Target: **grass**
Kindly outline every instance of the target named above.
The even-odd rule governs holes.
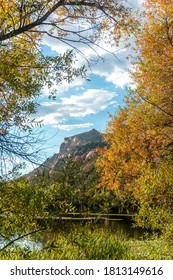
[[[69,234],[62,232],[56,233],[52,233],[41,248],[37,247],[31,249],[30,247],[26,245],[22,247],[18,245],[5,251],[2,251],[0,255],[0,259],[11,260],[19,259],[24,260],[32,259],[37,260],[173,260],[173,243],[161,237],[155,236],[146,237],[140,240],[130,239],[122,234],[116,234],[106,230],[95,228],[97,229],[91,229],[84,227],[79,229],[73,230]]]

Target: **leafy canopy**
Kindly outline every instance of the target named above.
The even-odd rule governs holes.
[[[134,70],[131,74],[134,84],[134,90],[131,90],[126,98],[126,107],[122,109],[114,116],[110,119],[105,135],[105,139],[110,145],[108,149],[102,152],[97,162],[99,170],[101,173],[101,185],[115,190],[115,194],[121,199],[123,209],[135,211],[139,214],[136,220],[138,225],[149,228],[165,230],[170,229],[169,234],[172,235],[172,218],[173,192],[172,169],[173,119],[172,80],[173,70],[172,66],[173,62],[173,8],[172,1],[166,1],[162,0],[156,1],[145,1],[146,14],[140,30],[136,33],[136,52],[138,56],[137,61],[134,65]]]

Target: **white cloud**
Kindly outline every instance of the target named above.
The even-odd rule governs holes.
[[[92,123],[79,123],[77,124],[68,124],[64,125],[58,124],[60,125],[55,125],[54,127],[59,129],[61,130],[70,131],[74,129],[89,128],[93,127],[95,125]]]
[[[110,53],[104,54],[103,58],[103,62],[101,61],[92,68],[93,74],[103,77],[107,82],[111,82],[112,83],[117,87],[123,88],[131,83],[131,80],[129,74],[129,70],[131,69],[131,65],[129,59],[128,61],[127,57],[130,51],[127,49],[123,49],[117,53],[117,59],[111,54]]]
[[[105,43],[103,39],[99,41],[98,46],[94,45],[84,44],[80,42],[73,42],[74,39],[78,40],[75,34],[71,33],[68,37],[71,41],[69,42],[80,52],[76,52],[76,56],[77,60],[75,65],[78,67],[85,64],[88,70],[88,74],[92,73],[91,72],[97,76],[102,77],[105,81],[113,83],[117,87],[123,88],[126,86],[130,85],[131,81],[128,70],[131,70],[131,65],[130,61],[126,59],[127,55],[132,53],[132,49],[124,48],[124,43],[122,42],[119,47],[109,43],[110,38],[108,36],[105,31],[105,38],[108,38],[108,43]],[[70,49],[69,45],[59,40],[50,37],[46,35],[43,39],[43,43],[49,46],[53,52],[62,53]],[[60,85],[55,87],[58,93],[62,93],[68,91],[70,88],[82,86],[85,80],[79,77],[78,77],[70,84],[64,82]],[[123,2],[125,6],[128,6],[135,9],[141,7],[142,0],[135,0],[131,1],[125,0]],[[80,22],[75,23],[71,24],[69,23],[64,27],[68,30],[82,30],[85,26],[80,26]],[[85,37],[91,36],[91,30],[85,32],[81,34]],[[44,92],[48,94],[48,90],[46,88]],[[88,62],[92,65],[90,70]],[[130,41],[132,44],[133,40],[131,37]],[[117,57],[117,58],[113,55],[114,53]],[[86,29],[89,27],[86,25]],[[95,62],[98,60],[98,63]]]
[[[94,50],[93,50],[87,45],[81,47],[78,43],[77,47],[83,54],[83,56],[79,53],[76,54],[76,59],[75,66],[78,67],[85,65],[88,71],[88,74],[92,73],[100,77],[103,77],[106,81],[111,82],[117,87],[121,87],[122,88],[130,83],[130,79],[129,76],[128,71],[131,67],[130,61],[125,58],[133,51],[131,49],[125,48],[123,43],[118,47],[107,44],[103,42],[100,42],[100,48],[97,46],[92,46]],[[76,77],[71,84],[63,81],[62,84],[57,87],[55,87],[59,93],[61,93],[69,90],[69,88],[82,86],[82,84],[86,81],[80,77]],[[45,42],[50,48],[58,53],[67,50],[67,46],[60,43],[56,40],[51,40],[49,43],[49,37]]]
[[[124,71],[117,67],[115,67],[113,72],[108,76],[106,77],[106,81],[111,82],[117,86],[117,87],[124,88],[126,86],[131,84],[131,80],[129,74],[129,72],[128,71]]]
[[[102,89],[90,89],[79,95],[72,95],[69,97],[62,97],[59,102],[42,102],[36,117],[37,122],[42,120],[44,124],[48,124],[53,126],[61,124],[66,121],[70,118],[80,118],[85,117],[89,115],[97,113],[116,103],[114,99],[117,93]]]
[[[80,52],[76,52],[76,58],[77,60],[75,64],[77,68],[85,64],[88,70],[88,74],[91,72],[96,75],[105,78],[106,81],[112,82],[115,86],[119,87],[123,87],[130,83],[130,79],[128,74],[128,70],[130,67],[130,61],[126,60],[127,55],[133,51],[124,47],[127,42],[122,42],[118,47],[109,42],[111,39],[105,31],[105,39],[107,36],[107,43],[101,39],[98,45],[90,44],[83,44],[79,42],[71,42],[75,39],[74,34],[70,34],[68,38],[72,41],[69,42]],[[69,49],[69,45],[59,40],[50,37],[46,35],[43,39],[43,43],[50,47],[52,51],[59,53],[63,53]],[[80,78],[77,78],[70,84],[63,82],[58,88],[58,92],[64,92],[73,87],[77,86],[81,86],[84,82],[84,80]],[[128,1],[123,1],[128,5],[136,7],[139,5],[139,0],[134,0],[132,4]],[[81,28],[76,23],[73,27],[74,29]],[[72,26],[68,25],[70,26],[66,26],[67,29],[70,30]],[[82,34],[87,37],[90,34]],[[117,78],[112,78],[115,77],[117,76]]]

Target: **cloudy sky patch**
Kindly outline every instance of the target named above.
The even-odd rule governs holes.
[[[94,127],[94,124],[92,123],[79,123],[75,124],[70,124],[62,125],[58,124],[60,125],[55,125],[54,127],[59,129],[61,130],[70,131],[75,129],[79,129],[83,128],[87,130],[88,129]]]
[[[43,124],[48,124],[54,126],[69,120],[70,117],[76,118],[80,118],[85,117],[92,114],[95,114],[100,111],[104,110],[110,106],[116,104],[116,101],[114,99],[117,93],[109,91],[105,89],[89,89],[81,94],[76,95],[72,95],[69,97],[60,97],[59,101],[45,102],[41,103],[41,105],[37,114],[36,119],[38,121],[42,121]]]

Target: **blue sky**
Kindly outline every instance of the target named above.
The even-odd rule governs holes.
[[[77,46],[85,55],[85,58],[77,53],[76,56],[77,59],[76,66],[80,66],[85,64],[88,69],[88,73],[87,74],[90,81],[80,78],[82,77],[75,78],[71,84],[64,82],[60,85],[55,85],[57,92],[56,100],[54,101],[48,99],[48,89],[44,87],[42,95],[39,100],[40,105],[37,113],[35,117],[37,120],[42,121],[43,127],[41,128],[45,133],[45,139],[51,139],[45,142],[44,149],[44,154],[45,158],[59,152],[59,147],[65,137],[67,137],[90,130],[90,129],[94,128],[102,132],[105,131],[109,118],[109,114],[113,114],[117,111],[119,106],[124,106],[123,98],[127,92],[126,87],[130,87],[130,77],[128,72],[131,68],[131,61],[127,57],[133,50],[124,47],[124,42],[121,42],[119,47],[113,46],[107,43],[102,42],[100,46],[102,48],[96,47],[96,51],[104,60],[101,59],[89,69],[86,59],[91,60],[99,58],[94,50],[85,45]],[[69,47],[61,42],[47,36],[43,37],[43,53],[51,55],[59,54],[69,49]],[[133,3],[137,6],[141,1],[134,0]],[[115,58],[112,53],[116,54]]]

